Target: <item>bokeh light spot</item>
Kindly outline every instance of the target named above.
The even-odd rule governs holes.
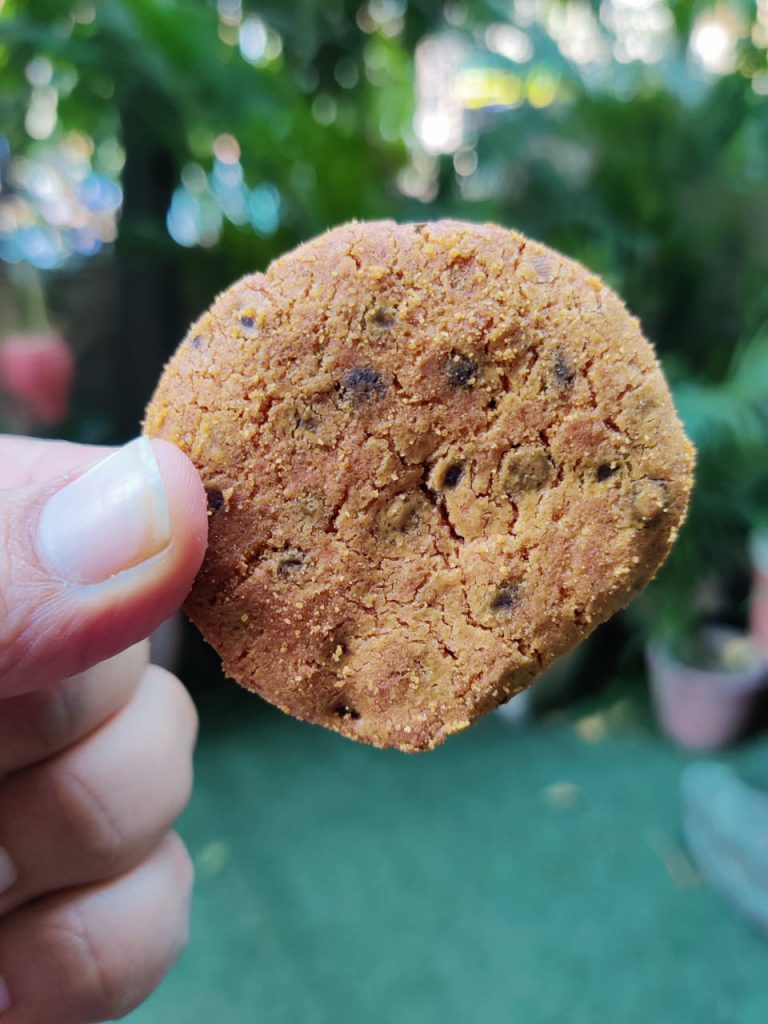
[[[122,200],[122,190],[116,182],[96,172],[91,172],[79,186],[78,191],[79,198],[88,209],[95,211],[116,210],[120,207]]]
[[[247,203],[249,220],[251,224],[258,233],[267,236],[274,234],[279,225],[280,217],[280,193],[272,183],[264,183],[251,190]]]
[[[49,58],[42,55],[38,55],[28,62],[25,71],[25,76],[30,85],[34,87],[44,87],[51,83],[53,75],[53,67]]]
[[[268,36],[267,28],[263,20],[257,16],[249,16],[242,23],[239,34],[239,46],[242,57],[252,63],[257,63],[264,57],[267,48]]]
[[[329,126],[336,120],[337,112],[337,105],[335,100],[330,96],[326,94],[320,94],[313,100],[312,107],[312,115],[316,122],[323,126]]]
[[[93,23],[96,18],[96,11],[95,4],[89,2],[85,2],[76,5],[71,13],[72,20],[77,24],[87,25]]]
[[[50,86],[33,89],[25,120],[25,129],[30,137],[36,140],[41,141],[50,137],[56,126],[58,118],[58,93],[56,89]]]
[[[220,20],[227,25],[239,25],[242,18],[242,0],[217,0],[217,9]]]
[[[96,156],[96,160],[99,167],[103,172],[115,177],[121,173],[125,163],[125,150],[117,138],[114,135],[99,144]]]
[[[198,164],[193,162],[185,165],[182,171],[181,180],[184,187],[189,191],[193,193],[201,193],[207,190],[208,186],[208,181],[207,176],[203,168]]]
[[[216,158],[224,164],[234,164],[238,162],[240,158],[241,152],[240,146],[236,138],[232,134],[224,133],[218,136],[214,142],[213,151]]]
[[[478,164],[478,157],[475,149],[462,149],[455,154],[453,160],[454,168],[457,174],[463,177],[473,174],[477,168]]]
[[[340,87],[346,89],[351,89],[355,87],[359,80],[359,72],[356,62],[350,57],[344,57],[339,60],[336,65],[334,71],[335,78]]]
[[[526,97],[531,106],[538,108],[544,108],[550,106],[557,97],[559,86],[559,78],[544,69],[538,69],[531,74],[526,83]]]
[[[743,27],[734,11],[726,8],[716,8],[699,16],[694,25],[690,39],[690,51],[695,60],[699,62],[705,70],[712,74],[726,74],[736,69],[737,43],[743,32]]]
[[[489,50],[517,63],[525,63],[533,57],[533,45],[529,36],[512,25],[499,23],[488,26],[485,33],[485,43]]]

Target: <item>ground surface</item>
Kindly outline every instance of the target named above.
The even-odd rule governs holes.
[[[160,991],[129,1019],[134,1024],[358,1024],[603,1024],[763,1024],[768,1018],[768,942],[735,915],[698,877],[680,848],[678,828],[678,781],[686,759],[655,733],[640,702],[623,696],[597,712],[587,704],[570,715],[516,728],[495,715],[430,755],[410,756],[365,748],[265,708],[259,700],[225,684],[204,693],[196,794],[180,826],[198,866],[192,945]],[[757,740],[740,748],[732,758],[748,777],[768,783],[768,742]]]

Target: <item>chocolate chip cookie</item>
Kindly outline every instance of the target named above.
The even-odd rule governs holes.
[[[175,442],[197,464],[208,490],[211,545],[186,607],[232,677],[289,713],[367,743],[409,751],[428,750],[526,687],[540,672],[628,601],[651,579],[667,555],[684,517],[692,481],[693,450],[681,427],[653,350],[616,295],[588,270],[545,247],[498,226],[443,221],[423,224],[353,223],[330,231],[235,284],[194,325],[168,365],[146,413],[146,433]]]

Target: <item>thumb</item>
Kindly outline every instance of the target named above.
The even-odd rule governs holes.
[[[144,638],[182,603],[202,562],[207,536],[206,498],[202,483],[192,463],[174,445],[141,437],[83,470],[82,466],[57,479],[0,492],[0,698],[47,686],[84,670]]]

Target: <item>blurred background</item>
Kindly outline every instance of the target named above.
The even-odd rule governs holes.
[[[444,215],[511,225],[581,260],[621,293],[658,349],[699,459],[691,513],[668,565],[640,599],[552,670],[533,690],[433,754],[417,758],[365,749],[280,715],[222,680],[215,658],[188,627],[172,621],[156,639],[158,656],[176,665],[199,703],[203,720],[196,795],[180,826],[198,866],[198,890],[192,946],[158,993],[130,1018],[139,1024],[166,1022],[520,1022],[570,1024],[664,1022],[762,1024],[767,1018],[768,740],[763,732],[768,636],[768,4],[765,0],[465,0],[282,0],[0,0],[0,428],[109,444],[134,436],[160,369],[189,324],[230,281],[330,226],[352,218],[433,219]]]

